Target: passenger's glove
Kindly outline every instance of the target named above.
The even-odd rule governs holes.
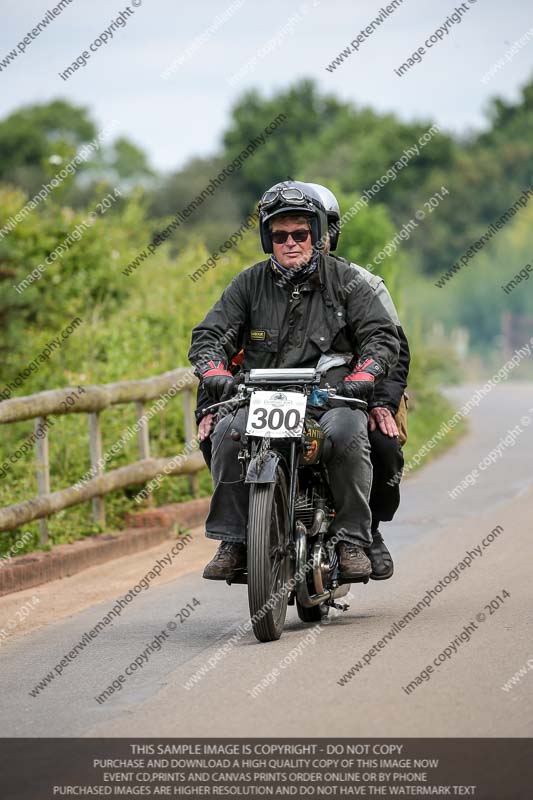
[[[211,360],[207,362],[208,368],[202,374],[202,381],[207,393],[215,402],[226,399],[230,395],[234,385],[233,376],[231,372],[227,370],[221,361],[215,362]]]
[[[348,375],[336,385],[337,394],[343,396],[364,401],[369,402],[373,393],[375,378],[383,374],[383,370],[381,366],[371,358],[367,358],[364,362],[358,361],[354,368],[353,372]]]

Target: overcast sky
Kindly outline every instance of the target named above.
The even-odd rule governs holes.
[[[180,3],[169,0],[129,0],[131,12],[125,26],[112,31],[113,38],[90,55],[89,61],[65,82],[59,76],[127,7],[121,0],[73,0],[0,74],[0,113],[2,117],[24,104],[45,102],[60,97],[88,107],[100,128],[116,118],[121,132],[148,152],[152,164],[165,171],[179,167],[193,155],[210,155],[217,149],[232,106],[243,90],[253,87],[268,95],[303,77],[315,78],[321,90],[336,93],[340,98],[381,111],[393,111],[404,119],[435,120],[445,128],[461,132],[482,126],[488,99],[496,94],[513,100],[533,72],[533,5],[530,0],[465,0],[462,21],[448,26],[448,35],[425,53],[423,59],[400,78],[394,72],[462,3],[445,0],[398,0],[399,6],[332,74],[324,68],[377,16],[389,0],[298,0],[290,5],[286,0],[270,0],[269,4],[252,0],[204,0],[194,3]],[[60,0],[1,0],[0,63]],[[486,84],[480,78],[522,37],[527,37],[518,51]],[[230,81],[252,58],[258,59],[239,80]],[[186,59],[165,79],[160,76],[181,57]]]

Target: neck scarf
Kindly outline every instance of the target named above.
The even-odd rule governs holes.
[[[272,255],[270,259],[272,268],[275,274],[283,280],[294,284],[298,284],[306,280],[318,267],[319,253],[315,252],[309,261],[297,268],[290,268],[282,266]]]

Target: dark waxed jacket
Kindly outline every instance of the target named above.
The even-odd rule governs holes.
[[[276,275],[271,268],[270,259],[257,263],[235,277],[203,320],[194,328],[188,356],[198,375],[205,371],[207,359],[222,361],[225,367],[240,349],[244,349],[243,368],[294,367],[315,367],[321,355],[329,353],[352,353],[355,359],[370,357],[379,363],[386,375],[397,362],[400,347],[397,329],[372,286],[353,270],[348,263],[321,253],[317,270],[298,287],[299,297],[293,297],[294,287]]]

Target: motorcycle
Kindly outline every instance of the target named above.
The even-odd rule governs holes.
[[[320,407],[336,397],[336,391],[327,384],[320,389],[322,373],[314,368],[253,369],[234,377],[234,395],[203,410],[204,413],[223,410],[226,414],[248,405],[247,423],[244,436],[234,429],[230,436],[241,444],[238,456],[241,467],[241,477],[250,486],[247,537],[247,567],[227,579],[227,583],[247,584],[250,615],[255,636],[261,643],[280,639],[286,618],[287,606],[296,604],[298,616],[304,622],[318,622],[328,615],[330,608],[347,610],[348,605],[335,602],[349,592],[350,584],[340,582],[335,537],[328,537],[328,529],[335,515],[326,470],[321,461],[326,436],[319,422],[308,414],[308,403]],[[366,411],[367,402],[342,396],[337,398]],[[367,576],[359,582],[369,582]]]

